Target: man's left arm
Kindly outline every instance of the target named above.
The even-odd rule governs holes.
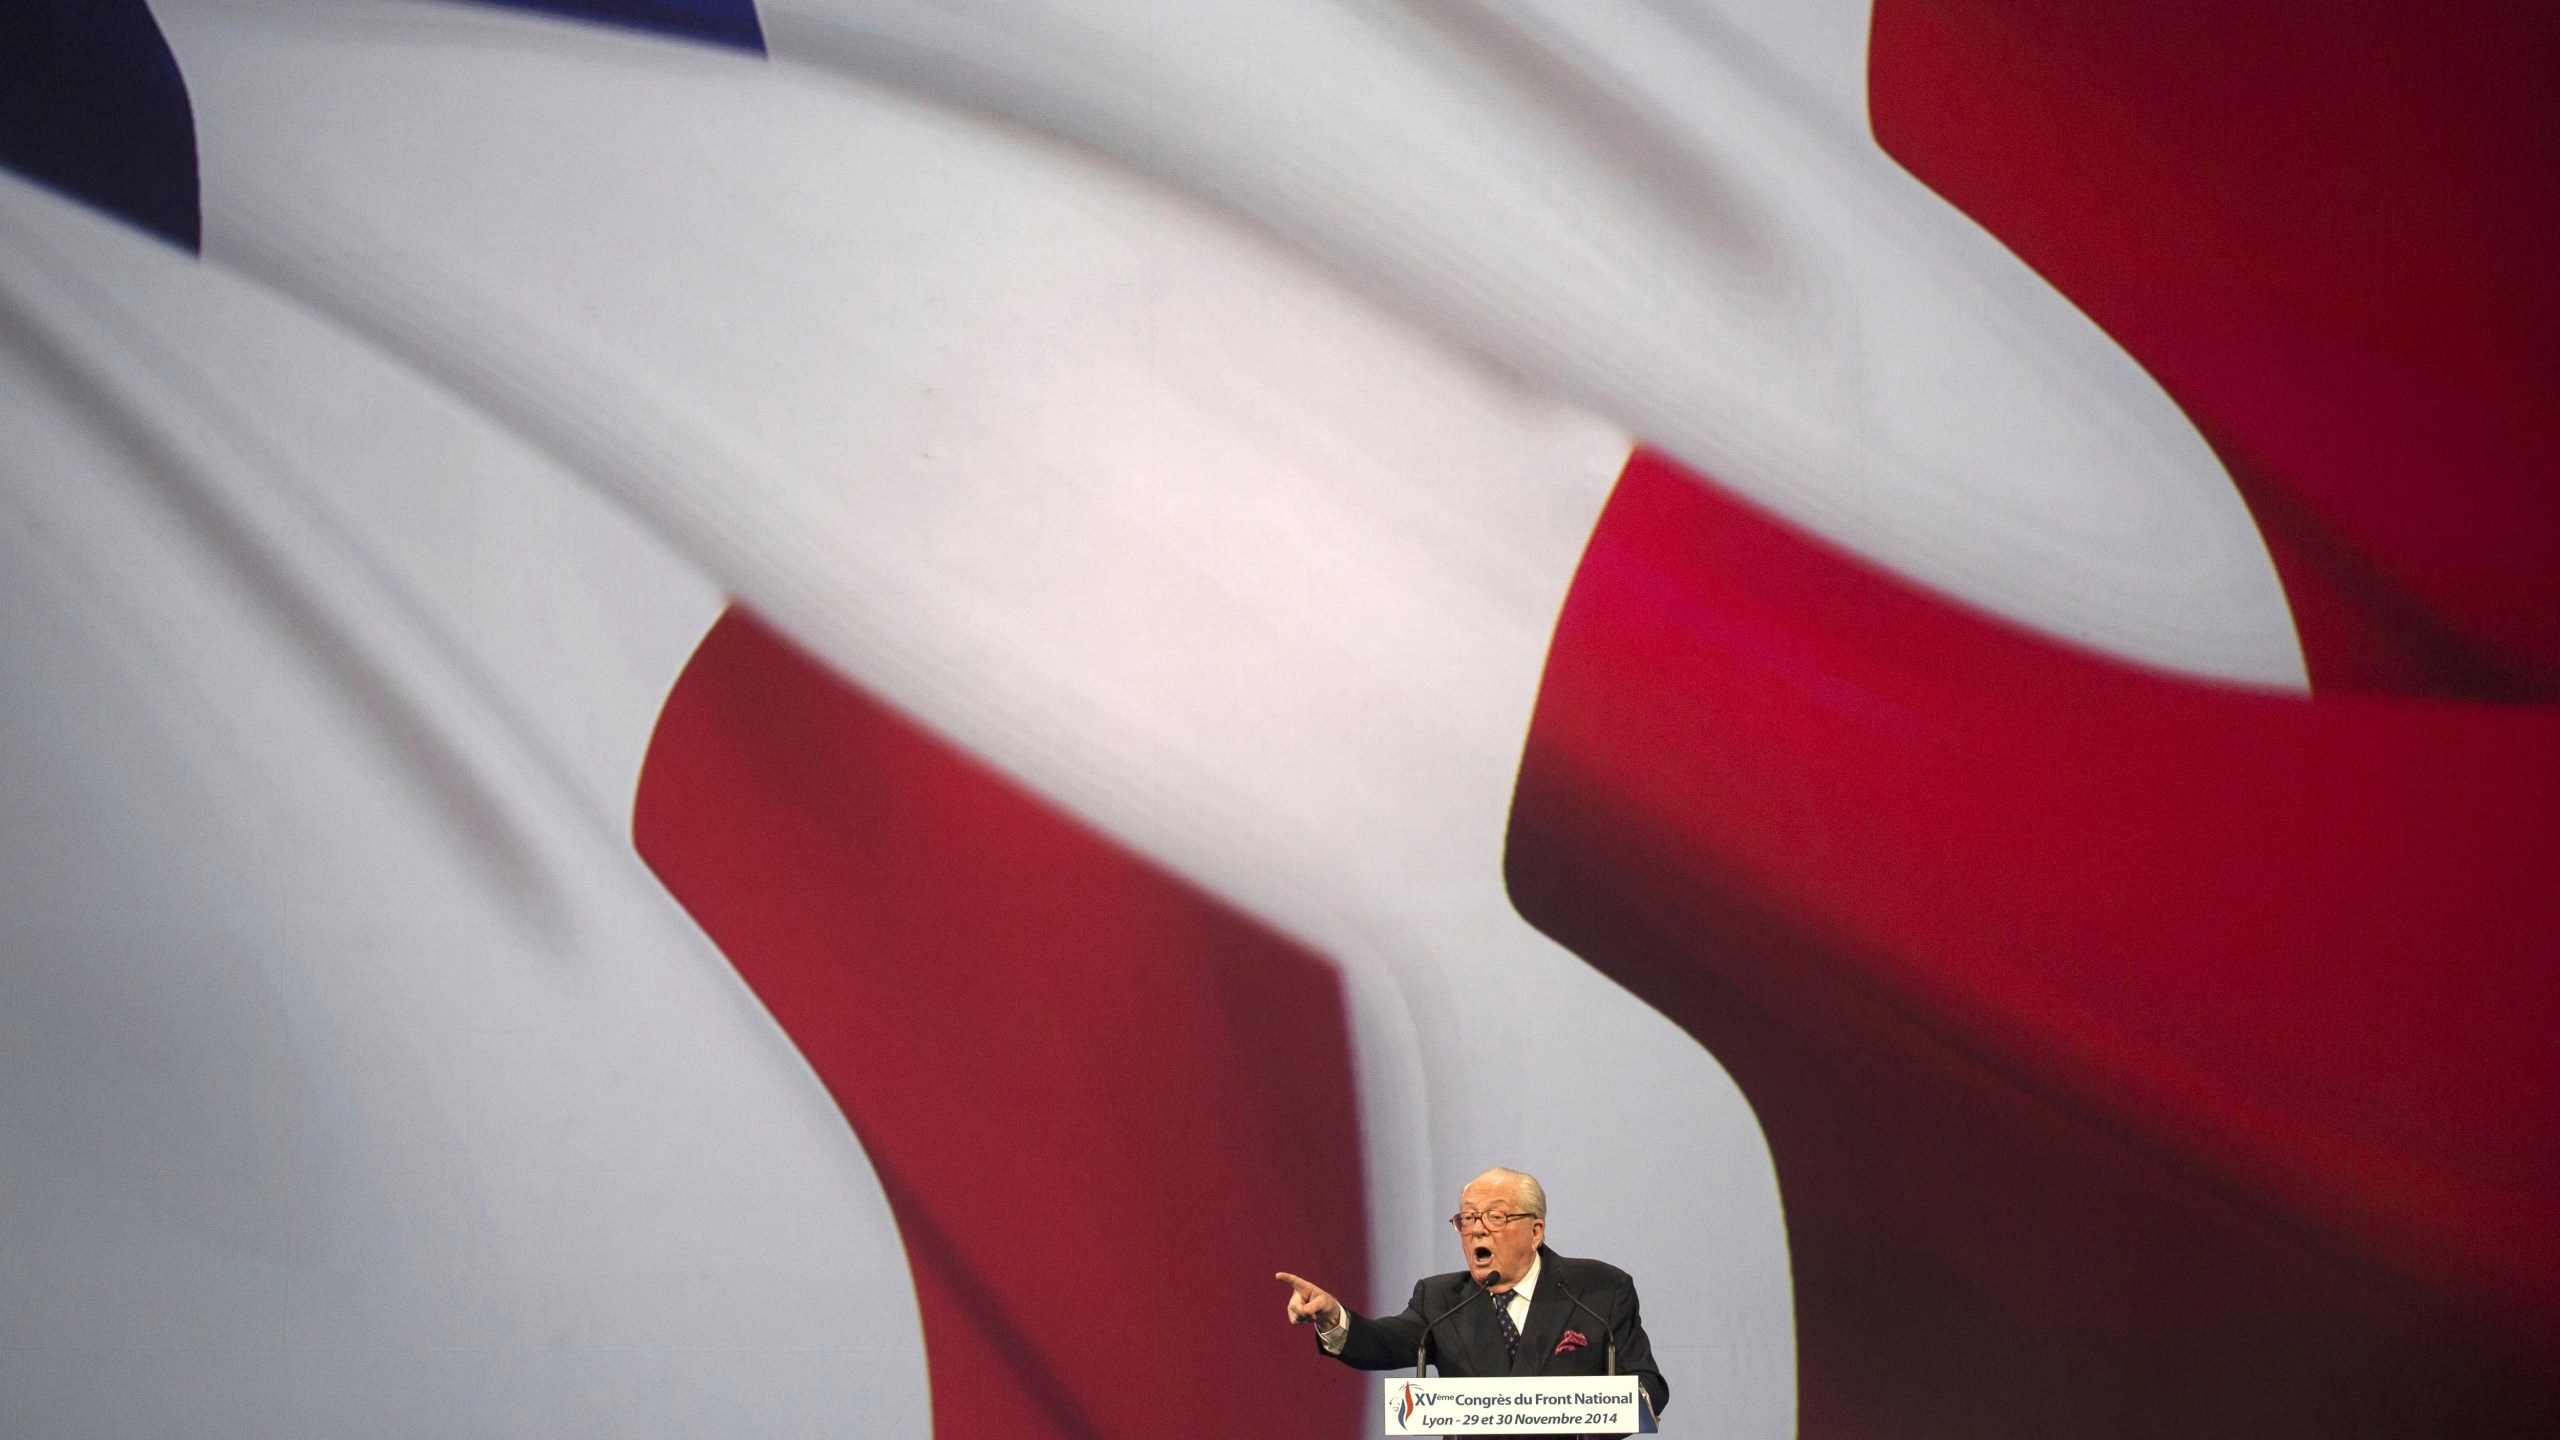
[[[1623,1313],[1618,1322],[1618,1366],[1621,1372],[1638,1375],[1656,1416],[1661,1415],[1667,1406],[1670,1388],[1657,1366],[1641,1319],[1640,1304],[1632,1278],[1621,1276]]]

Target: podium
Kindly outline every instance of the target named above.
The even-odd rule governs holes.
[[[1382,1383],[1386,1435],[1507,1434],[1657,1434],[1656,1422],[1636,1376],[1608,1377],[1387,1379]]]

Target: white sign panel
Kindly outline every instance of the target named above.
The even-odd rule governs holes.
[[[1389,1436],[1460,1433],[1655,1433],[1655,1424],[1640,1396],[1640,1381],[1634,1376],[1609,1377],[1420,1379],[1391,1377],[1383,1383],[1385,1433]]]

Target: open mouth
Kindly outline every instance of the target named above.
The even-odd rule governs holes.
[[[1479,1245],[1473,1248],[1473,1258],[1479,1264],[1488,1263],[1491,1259],[1493,1253],[1488,1245]]]

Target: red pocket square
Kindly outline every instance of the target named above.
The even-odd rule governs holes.
[[[1564,1333],[1553,1353],[1560,1354],[1587,1347],[1589,1342],[1586,1336],[1579,1331],[1567,1329]]]

